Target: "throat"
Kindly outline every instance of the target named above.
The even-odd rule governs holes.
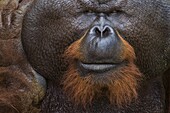
[[[163,112],[164,108],[163,106],[165,101],[164,98],[164,91],[162,83],[160,78],[157,78],[157,80],[152,80],[147,83],[140,89],[145,89],[139,91],[144,93],[139,93],[142,95],[139,95],[137,100],[133,102],[126,106],[119,107],[115,105],[110,103],[106,95],[107,89],[108,88],[101,88],[102,92],[99,98],[94,99],[94,101],[89,105],[85,107],[79,105],[75,105],[72,101],[71,102],[64,92],[61,85],[57,85],[57,83],[53,81],[48,82],[47,92],[45,97],[42,103],[41,104],[41,111],[40,113],[83,113],[109,113],[126,112],[135,113],[139,112],[143,112],[143,108],[147,108],[145,110],[149,111],[150,113],[155,112]],[[132,112],[131,110],[133,109],[134,111]],[[144,105],[143,102],[146,102]],[[137,103],[135,102],[138,101]]]
[[[95,109],[99,112],[96,113],[100,112],[99,109],[99,108],[103,108],[105,105],[106,107],[110,106],[110,103],[107,97],[106,96],[107,88],[103,88],[102,87],[100,96],[96,96],[98,97],[90,104],[85,107],[80,105],[77,105],[71,101],[69,99],[64,92],[62,86],[58,85],[54,84],[56,83],[49,82],[48,85],[47,92],[45,97],[41,105],[41,113],[56,113],[54,112],[63,113],[66,109],[69,110],[64,113],[93,113],[94,108]],[[104,111],[103,113],[105,113]],[[99,97],[101,98],[98,98]]]

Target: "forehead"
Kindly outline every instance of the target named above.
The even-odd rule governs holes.
[[[79,1],[88,2],[93,2],[100,3],[103,4],[101,3],[105,4],[103,3],[115,2],[126,1],[128,0],[77,0]]]
[[[80,2],[85,4],[89,4],[102,5],[110,5],[122,3],[124,2],[125,3],[128,1],[126,0],[77,0],[77,2]]]
[[[40,0],[41,2],[44,1],[46,2],[45,6],[47,6],[47,9],[56,9],[60,11],[69,12],[72,10],[73,11],[77,11],[82,9],[86,10],[90,10],[98,12],[110,12],[116,10],[122,10],[127,11],[132,10],[129,12],[137,12],[137,10],[140,10],[144,8],[147,9],[148,7],[152,9],[153,4],[157,4],[155,3],[158,2],[158,0]],[[159,0],[159,3],[161,1],[163,0]],[[67,9],[69,10],[66,10]]]
[[[77,0],[77,2],[78,2],[82,5],[87,8],[91,8],[100,12],[103,12],[112,11],[110,10],[120,7],[118,8],[123,7],[127,4],[127,0]]]
[[[99,5],[103,5],[106,4],[104,5],[115,4],[122,3],[123,2],[125,3],[130,0],[52,0],[52,1],[60,3],[80,3],[87,4],[91,5],[89,4],[93,5],[92,4]],[[139,0],[135,0],[137,1]]]

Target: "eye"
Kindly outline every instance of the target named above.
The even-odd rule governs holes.
[[[112,13],[125,13],[123,11],[118,9],[115,9],[110,12]]]
[[[127,15],[127,13],[122,10],[118,9],[115,9],[111,10],[108,14],[108,16],[112,16],[112,15],[116,16],[120,16]]]
[[[94,13],[94,11],[90,10],[85,10],[84,13]]]
[[[83,13],[84,14],[88,16],[92,16],[95,15],[96,12],[93,10],[84,10]]]

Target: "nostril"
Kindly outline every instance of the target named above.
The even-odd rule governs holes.
[[[115,32],[114,31],[110,26],[101,27],[99,26],[94,26],[90,31],[90,34],[92,34],[98,37],[105,38],[103,37],[107,37]]]
[[[110,35],[111,33],[111,29],[110,31],[109,27],[106,27],[103,31],[102,33],[104,37],[106,37]]]
[[[90,30],[90,34],[92,34],[98,37],[101,37],[102,31],[101,31],[99,26],[95,26]]]
[[[102,32],[101,31],[97,26],[94,30],[95,33],[97,37],[101,37]]]

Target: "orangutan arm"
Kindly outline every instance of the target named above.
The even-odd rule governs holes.
[[[22,24],[22,20],[27,8],[31,3],[34,0],[0,0],[0,113],[38,113],[39,111],[37,105],[44,95],[45,91],[45,83],[44,79],[37,74],[31,67],[28,63],[25,57],[23,52],[22,47],[20,36],[21,28]]]

